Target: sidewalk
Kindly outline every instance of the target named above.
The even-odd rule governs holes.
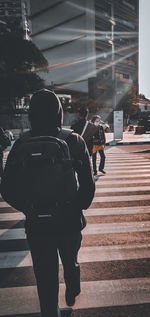
[[[106,144],[109,145],[127,145],[132,144],[130,145],[139,144],[150,144],[150,134],[135,134],[135,132],[133,131],[126,131],[124,132],[123,133],[123,139],[121,140],[114,140],[114,136],[113,133],[106,133]]]

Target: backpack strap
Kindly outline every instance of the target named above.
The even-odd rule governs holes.
[[[82,138],[84,134],[88,125],[89,121],[86,121],[85,125],[81,134]]]
[[[65,128],[62,128],[59,132],[56,137],[57,137],[65,141],[67,140],[68,136],[72,134],[73,130]]]
[[[69,135],[73,134],[71,133],[75,131],[74,130],[65,128],[62,128],[59,132],[56,137],[57,137],[62,140],[66,141],[69,136]],[[71,157],[72,165],[74,169],[74,170],[78,170],[76,169],[79,168],[79,165],[81,168],[82,162],[81,160],[75,160],[75,159]]]

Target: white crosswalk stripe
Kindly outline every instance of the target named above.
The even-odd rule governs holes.
[[[82,247],[79,252],[79,262],[81,263],[109,261],[123,260],[132,259],[139,259],[148,258],[150,253],[150,244],[146,244],[140,245],[136,244],[136,245],[123,246],[118,245],[112,246],[98,246],[86,247]],[[0,255],[0,268],[10,268],[21,267],[32,266],[32,261],[31,256],[29,251],[13,251],[9,252],[1,252]],[[61,263],[60,259],[58,263]]]
[[[136,195],[138,196],[134,195],[126,196],[125,195],[121,196],[111,196],[99,197],[95,197],[93,201],[94,202],[107,202],[111,201],[109,202],[122,201],[133,201],[150,200],[150,195],[148,194],[146,195]],[[109,196],[109,193],[108,194]]]
[[[84,211],[85,216],[99,216],[118,215],[139,214],[148,213],[149,215],[150,211],[150,207],[149,206],[145,206],[137,207],[139,206],[134,207],[134,206],[132,207],[122,207],[116,208],[118,207],[108,208],[89,208],[89,209]]]
[[[100,307],[127,305],[133,305],[145,303],[149,303],[150,296],[149,292],[150,286],[150,278],[134,278],[132,279],[128,279],[105,281],[91,281],[82,283],[82,291],[80,296],[76,302],[74,309],[81,309],[95,307],[95,308]],[[0,289],[0,297],[2,298],[1,305],[1,316],[9,315],[12,311],[11,304],[14,303],[14,309],[13,313],[20,316],[23,310],[24,314],[39,312],[39,307],[37,294],[36,287],[32,286],[25,286],[27,287],[12,288],[4,289],[2,292]],[[65,302],[64,298],[65,288],[63,284],[60,284],[60,306],[65,306]],[[3,302],[3,297],[7,297],[8,300],[6,309],[5,304]],[[20,298],[19,303],[18,307],[18,299]]]
[[[84,235],[100,234],[107,233],[118,233],[131,232],[150,231],[150,223],[146,221],[145,222],[143,221],[144,222],[139,222],[121,223],[117,223],[93,224],[89,224],[84,230],[83,236]],[[11,229],[9,230],[5,229],[1,229],[0,232],[0,240],[11,240],[26,239],[25,230],[23,229]]]
[[[96,193],[107,193],[112,192],[114,193],[117,192],[115,193],[120,192],[127,192],[127,188],[118,187],[116,188],[98,188],[96,189]],[[140,186],[140,188],[137,188],[137,186],[135,187],[130,187],[128,188],[128,192],[134,192],[139,191],[137,192],[146,191],[150,191],[150,186]]]

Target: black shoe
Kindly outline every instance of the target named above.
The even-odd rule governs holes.
[[[66,290],[65,294],[66,304],[69,306],[73,306],[75,303],[75,295],[70,292]]]
[[[72,313],[73,310],[70,308],[61,308],[60,311],[61,313],[61,317],[70,317]]]
[[[68,306],[73,306],[75,303],[75,297],[79,295],[80,294],[80,290],[75,292],[76,293],[73,293],[69,292],[66,288],[65,296],[66,302]]]
[[[104,174],[106,174],[106,172],[102,169],[100,169],[98,170]]]

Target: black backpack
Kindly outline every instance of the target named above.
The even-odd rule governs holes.
[[[58,135],[57,137],[48,136],[32,137],[24,138],[16,148],[12,149],[12,154],[10,159],[8,158],[4,171],[1,184],[1,194],[4,200],[13,207],[27,214],[32,213],[36,214],[48,212],[46,213],[54,214],[57,207],[60,206],[74,198],[77,191],[77,183],[68,146],[66,142],[67,137],[72,133],[72,130],[67,129],[63,129]]]
[[[81,134],[81,135],[85,141],[90,155],[92,155],[93,141],[93,137],[97,130],[97,127],[90,121],[86,121],[85,125]]]

